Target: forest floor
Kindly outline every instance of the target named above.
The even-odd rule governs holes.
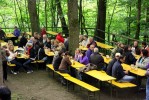
[[[12,100],[87,100],[87,90],[83,89],[79,90],[81,89],[77,86],[75,86],[75,90],[70,90],[68,93],[66,86],[62,86],[57,75],[56,74],[55,78],[52,77],[52,73],[50,71],[40,70],[35,70],[33,73],[29,74],[28,74],[24,72],[20,72],[18,75],[8,74],[8,80],[4,82],[10,89],[12,93]],[[100,95],[100,100],[144,100],[145,96],[145,92],[141,92],[137,94],[138,93],[134,90],[136,89],[124,89],[126,90],[120,89],[118,91],[118,97],[114,96],[111,99],[110,92],[110,91],[108,87],[106,87],[101,90]],[[99,93],[95,93],[97,98]],[[96,98],[92,98],[89,100],[93,100]],[[115,92],[114,93],[115,95]]]

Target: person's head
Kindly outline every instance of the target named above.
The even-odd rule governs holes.
[[[125,45],[122,43],[120,43],[120,48],[124,48]]]
[[[125,61],[125,57],[121,55],[119,58],[119,61],[122,63],[126,62]]]
[[[131,50],[131,46],[127,45],[125,46],[124,47],[124,52],[127,52]]]
[[[33,44],[36,44],[37,43],[37,39],[34,38],[33,40]]]
[[[58,46],[59,42],[56,40],[54,40],[54,46]]]
[[[86,51],[82,50],[81,53],[83,57],[86,55]]]
[[[93,51],[95,47],[94,45],[90,45],[90,49]]]
[[[34,32],[34,36],[33,34],[34,38],[38,38],[38,33],[36,32]]]
[[[11,51],[14,51],[14,45],[9,45],[8,49]]]
[[[17,26],[15,26],[14,29],[17,29]]]
[[[83,37],[84,40],[87,40],[88,38],[87,34],[86,36],[85,34]]]
[[[115,56],[116,59],[118,60],[121,55],[120,53],[116,53]]]
[[[35,41],[33,40],[36,38],[32,37],[30,39],[31,41]]]
[[[98,53],[99,51],[99,49],[98,48],[94,48],[94,53]]]
[[[12,45],[11,44],[13,45],[13,41],[12,40],[8,40],[8,43],[7,41],[8,45]]]
[[[46,30],[45,26],[44,28],[43,26],[42,30]]]
[[[66,56],[70,56],[70,55],[69,51],[67,51],[63,54]]]
[[[43,36],[43,40],[47,40],[47,35],[45,33]]]
[[[60,32],[57,34],[62,36],[62,33]]]
[[[134,41],[134,42],[133,46],[136,47],[138,46],[138,41]]]
[[[81,51],[78,47],[75,51],[75,54],[79,54]]]
[[[146,49],[142,49],[141,52],[141,56],[144,57],[148,57],[148,51]]]
[[[0,86],[0,100],[11,100],[11,92],[9,88],[4,86]]]
[[[145,48],[147,44],[146,42],[142,42],[142,47]]]
[[[47,39],[47,42],[51,42],[51,38],[49,36]]]
[[[91,42],[93,42],[93,37],[90,37],[89,40]]]

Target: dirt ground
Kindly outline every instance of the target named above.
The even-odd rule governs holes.
[[[34,72],[30,74],[26,74],[25,72],[20,72],[18,75],[8,74],[8,80],[4,83],[11,89],[12,93],[12,100],[87,100],[87,90],[83,89],[79,90],[81,89],[77,86],[75,86],[75,90],[70,90],[68,93],[66,86],[62,86],[57,75],[55,78],[53,78],[51,72],[43,70],[35,70]],[[109,87],[105,87],[105,88],[101,90],[100,95],[100,100],[144,100],[145,96],[145,92],[142,92],[137,94],[134,90],[135,89],[127,90],[121,90],[123,89],[118,90],[118,97],[113,96],[113,97],[110,96],[110,94]],[[98,97],[99,93],[96,93],[96,100]],[[91,98],[91,100],[95,100],[95,98]],[[116,93],[113,90],[114,94]],[[112,97],[114,99],[111,99]]]

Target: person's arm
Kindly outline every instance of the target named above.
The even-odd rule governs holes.
[[[81,57],[79,61],[79,62],[83,64],[87,59],[84,57],[85,58]]]

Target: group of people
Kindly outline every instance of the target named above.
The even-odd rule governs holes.
[[[104,59],[100,53],[99,54],[99,50],[95,41],[91,36],[89,39],[87,35],[80,35],[79,38],[79,45],[88,48],[87,52],[76,47],[75,55],[72,57],[71,53],[70,55],[68,49],[69,38],[64,39],[61,33],[58,33],[58,34],[55,39],[50,39],[52,38],[47,37],[45,28],[42,29],[41,34],[38,34],[36,31],[31,38],[27,38],[26,33],[23,33],[20,37],[20,34],[17,28],[17,26],[15,32],[14,30],[14,35],[19,38],[18,46],[19,48],[23,48],[24,50],[23,49],[24,54],[28,55],[30,57],[27,59],[23,61],[25,62],[21,63],[17,57],[19,52],[15,52],[14,49],[13,41],[9,40],[7,46],[1,46],[2,54],[3,65],[4,67],[4,79],[7,80],[7,74],[6,76],[7,70],[5,66],[7,66],[7,62],[11,62],[11,63],[16,65],[13,70],[12,73],[14,74],[18,74],[20,68],[23,67],[27,72],[28,73],[32,73],[33,71],[30,66],[31,62],[35,60],[42,60],[47,63],[50,59],[48,58],[46,54],[45,49],[49,51],[53,51],[55,54],[53,58],[52,63],[54,67],[54,70],[59,71],[63,73],[68,73],[72,75],[74,70],[70,70],[71,68],[72,63],[71,61],[72,59],[85,65],[88,66],[88,64],[92,64],[96,66],[97,66],[96,70],[102,70],[106,71],[108,75],[115,77],[119,82],[126,82],[124,81],[131,82],[136,82],[136,80],[135,75],[129,73],[129,71],[124,71],[122,66],[122,62],[132,66],[136,66],[143,69],[148,69],[149,67],[149,47],[146,42],[142,42],[142,47],[139,47],[138,42],[134,40],[134,44],[132,46],[128,45],[124,45],[123,43],[118,43],[116,47],[112,50],[111,55],[112,60],[111,60],[107,66],[105,66]],[[135,58],[135,55],[140,55],[142,56],[138,59]],[[0,39],[4,39],[5,35],[2,35]],[[80,74],[77,75],[80,77]],[[0,32],[2,31],[0,28]],[[147,86],[149,87],[149,83]],[[147,74],[148,75],[149,71]]]

